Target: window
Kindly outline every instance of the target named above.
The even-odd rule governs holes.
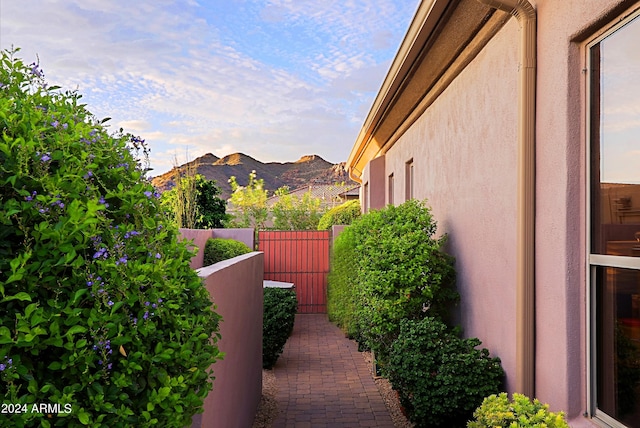
[[[589,269],[591,329],[591,407],[595,417],[605,421],[608,425],[640,428],[640,57],[636,44],[640,37],[640,19],[636,13],[588,45],[589,74],[589,175],[590,179],[589,202]]]
[[[363,193],[363,213],[367,213],[369,209],[369,186],[368,182],[364,184]]]
[[[388,180],[388,204],[394,205],[394,175],[393,173],[389,175]]]
[[[414,170],[413,159],[412,159],[406,163],[405,168],[405,200],[409,200],[414,198]]]

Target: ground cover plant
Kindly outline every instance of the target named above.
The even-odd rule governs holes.
[[[3,422],[12,427],[88,426],[139,427],[182,427],[190,424],[191,416],[200,410],[213,381],[210,366],[221,356],[216,345],[219,317],[212,309],[209,294],[189,264],[193,253],[178,238],[178,231],[161,207],[158,195],[144,176],[146,148],[142,139],[109,129],[82,106],[79,94],[47,86],[39,63],[27,64],[17,57],[17,51],[2,51],[0,63],[0,402],[15,405],[13,414],[2,414]],[[49,410],[33,412],[33,403],[49,404]]]
[[[283,350],[288,337],[292,334],[297,308],[297,300],[295,291],[289,289],[273,288],[263,288],[264,307],[263,305],[263,368],[270,369],[274,366]]]
[[[475,419],[467,424],[467,428],[492,428],[496,427],[515,428],[537,427],[556,428],[570,428],[564,417],[564,412],[553,413],[549,411],[549,406],[536,399],[532,401],[524,395],[517,393],[513,394],[513,401],[509,400],[507,394],[503,392],[498,395],[494,394],[484,399],[481,405],[475,410],[474,415]]]
[[[233,239],[215,238],[211,238],[206,241],[203,259],[203,265],[208,266],[216,263],[225,260],[244,254],[248,253],[252,251],[247,245],[242,242]]]

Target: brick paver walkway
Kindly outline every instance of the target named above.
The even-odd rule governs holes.
[[[275,428],[329,427],[333,428],[382,427],[393,428],[392,420],[367,367],[362,356],[357,350],[357,344],[345,338],[343,333],[322,314],[297,314],[295,322],[294,330],[274,368],[278,390],[277,399],[279,414],[273,426]]]

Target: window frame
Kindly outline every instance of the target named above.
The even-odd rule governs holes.
[[[415,183],[414,180],[414,164],[413,157],[405,163],[405,201],[409,201],[415,197],[414,192]]]
[[[624,424],[597,407],[598,377],[597,344],[598,346],[597,307],[598,293],[597,286],[597,268],[619,268],[636,270],[640,271],[640,257],[634,257],[600,254],[593,252],[592,199],[593,173],[592,169],[593,137],[593,112],[594,104],[592,50],[607,38],[640,17],[640,2],[604,26],[598,33],[584,44],[586,72],[585,86],[586,90],[585,133],[586,146],[585,155],[585,183],[586,187],[585,198],[585,226],[586,294],[586,363],[587,411],[589,416],[600,425],[615,428],[626,428]],[[602,77],[598,75],[599,83]]]

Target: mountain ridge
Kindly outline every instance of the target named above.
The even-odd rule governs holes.
[[[176,167],[170,171],[152,178],[152,184],[161,192],[171,189],[175,184],[174,179],[177,171],[183,173],[189,168],[195,168],[197,173],[202,175],[209,180],[215,180],[217,185],[221,190],[221,198],[228,199],[231,193],[231,187],[228,181],[231,176],[235,176],[238,184],[243,186],[247,184],[249,175],[252,171],[256,172],[257,179],[264,179],[264,186],[269,192],[270,197],[279,187],[288,186],[291,190],[304,186],[326,184],[346,183],[349,187],[358,185],[350,179],[345,168],[345,163],[332,164],[318,155],[306,155],[294,162],[272,162],[264,163],[244,153],[233,153],[220,158],[210,153],[208,153],[184,164]]]

